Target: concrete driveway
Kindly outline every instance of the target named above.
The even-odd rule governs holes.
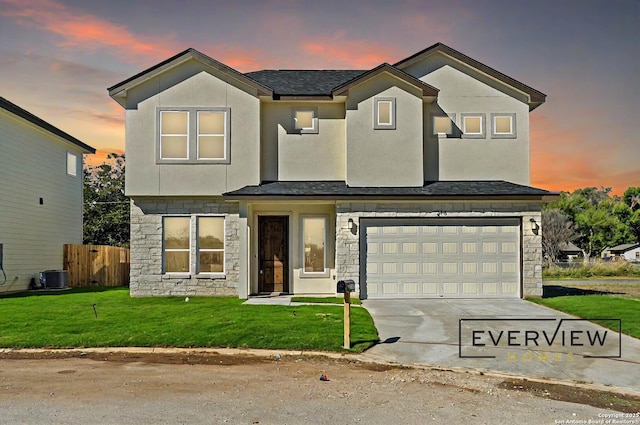
[[[382,343],[375,346],[365,354],[373,360],[383,360],[404,364],[419,364],[444,367],[466,368],[502,372],[530,377],[549,378],[599,384],[640,392],[640,340],[613,332],[604,328],[585,321],[576,321],[572,316],[523,300],[513,300],[398,299],[394,300],[364,300],[363,304],[372,315]]]

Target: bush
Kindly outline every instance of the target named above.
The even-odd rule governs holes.
[[[569,268],[562,268],[555,266],[551,266],[547,268],[543,269],[543,279],[583,279],[595,277],[640,277],[640,264],[636,264],[622,261],[620,262],[611,262],[605,263],[601,262],[575,265]]]

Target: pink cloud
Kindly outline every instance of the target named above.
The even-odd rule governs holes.
[[[78,47],[88,49],[106,48],[117,49],[119,54],[125,54],[130,61],[135,62],[139,61],[140,57],[156,59],[165,58],[175,54],[179,49],[172,47],[172,41],[170,37],[145,37],[134,33],[124,26],[115,24],[88,13],[67,6],[52,0],[0,0],[4,7],[0,14],[14,19],[18,23],[38,28],[58,35],[62,41],[58,44],[62,47]]]
[[[352,39],[348,39],[345,35],[344,31],[340,31],[330,37],[317,41],[303,41],[301,47],[304,53],[314,58],[313,62],[319,62],[323,64],[326,69],[328,67],[339,68],[370,69],[385,62],[392,62],[394,58],[400,56],[398,46],[388,45],[364,40]]]

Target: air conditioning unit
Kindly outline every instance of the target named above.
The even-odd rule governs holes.
[[[64,289],[68,288],[68,270],[47,270],[40,273],[40,282],[43,286],[43,289]]]

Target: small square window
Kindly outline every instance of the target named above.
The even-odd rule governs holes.
[[[449,136],[453,134],[453,122],[455,119],[455,115],[432,115],[433,135],[445,136]]]
[[[294,112],[294,128],[302,134],[309,133],[318,133],[318,126],[317,109],[295,109]]]
[[[67,169],[67,175],[73,176],[77,176],[78,172],[78,157],[75,153],[67,152],[67,159],[66,163]]]
[[[375,98],[374,117],[374,129],[396,129],[395,118],[396,114],[395,99],[393,98]]]
[[[485,130],[485,114],[461,114],[462,123],[462,138],[485,138],[486,135]]]
[[[491,114],[492,128],[492,138],[516,138],[516,119],[515,114]]]

